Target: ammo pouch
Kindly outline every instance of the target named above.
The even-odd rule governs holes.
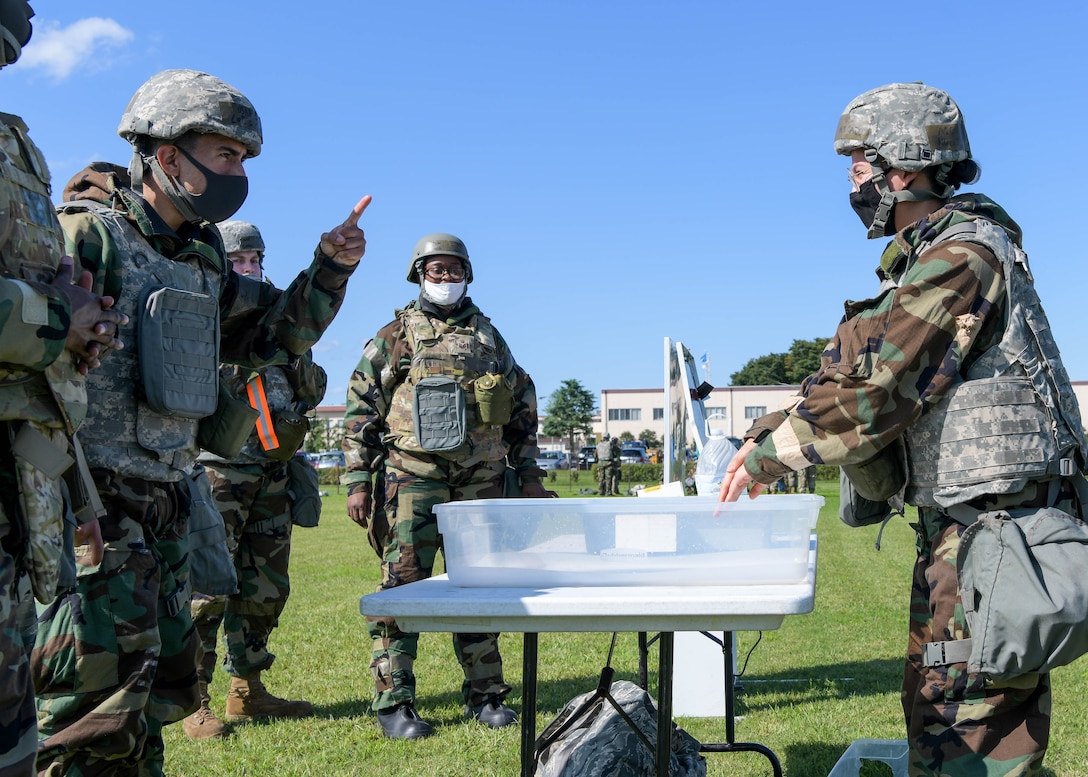
[[[422,450],[429,452],[444,452],[456,450],[465,443],[467,431],[466,420],[466,402],[462,386],[454,379],[443,376],[429,376],[419,380],[414,387],[412,413],[415,434]]]
[[[234,397],[230,392],[226,384],[220,378],[218,389],[218,400],[214,413],[200,420],[197,431],[197,443],[200,448],[227,460],[235,459],[253,431],[259,414],[247,401]]]
[[[847,525],[855,528],[875,524],[882,523],[897,512],[889,503],[888,499],[880,500],[874,500],[868,499],[860,494],[846,473],[843,467],[840,472],[840,492],[839,517]]]
[[[482,425],[503,426],[510,422],[513,408],[513,387],[509,385],[502,375],[493,373],[486,373],[476,378],[473,383],[479,421]]]
[[[219,313],[217,300],[209,295],[170,287],[152,287],[145,291],[138,308],[137,335],[142,383],[146,402],[154,412],[169,417],[201,419],[215,412],[218,395]]]
[[[1024,510],[984,512],[963,531],[957,561],[960,594],[971,636],[967,671],[981,672],[998,682],[1028,673],[1043,673],[1073,661],[1088,650],[1088,525],[1053,507]]]
[[[292,456],[287,462],[287,471],[288,477],[287,490],[292,502],[291,511],[292,524],[302,527],[318,527],[322,507],[317,469],[303,456]]]
[[[191,499],[188,516],[189,565],[190,569],[189,580],[192,591],[209,595],[228,595],[238,592],[238,582],[234,561],[228,547],[224,521],[214,501],[210,481],[203,466],[198,463],[193,466],[192,474],[185,477]]]
[[[65,516],[67,512],[61,476],[75,461],[66,451],[67,445],[63,432],[26,421],[19,425],[11,440],[18,488],[18,504],[27,539],[26,567],[35,599],[44,604],[50,604],[56,596],[60,576],[62,555],[65,547]]]
[[[310,423],[307,417],[293,410],[287,409],[279,411],[273,411],[273,425],[279,445],[278,447],[264,450],[265,455],[276,460],[289,462],[295,459],[294,455],[302,445],[310,428]]]

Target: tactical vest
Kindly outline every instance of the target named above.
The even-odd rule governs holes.
[[[107,228],[114,243],[113,250],[125,258],[120,292],[114,308],[129,315],[129,324],[118,327],[118,335],[125,343],[125,349],[111,353],[87,378],[88,388],[96,399],[80,432],[88,463],[93,467],[103,467],[122,475],[163,482],[178,481],[197,455],[196,434],[199,419],[155,411],[144,399],[137,325],[140,315],[140,307],[149,289],[163,286],[208,296],[217,303],[224,275],[196,255],[183,255],[173,260],[158,253],[120,211],[91,201],[76,201],[59,207],[62,220],[66,215],[90,212]],[[207,355],[186,354],[191,370],[209,375],[202,383],[217,386],[218,344],[216,340],[215,353]],[[215,321],[205,325],[218,326],[218,311],[216,306]]]
[[[29,138],[25,124],[16,116],[0,113],[0,263],[0,272],[8,278],[46,283],[52,282],[64,251],[59,223],[50,201],[50,175],[40,151]],[[24,419],[36,421],[49,427],[74,431],[86,414],[86,391],[83,378],[76,371],[74,357],[66,350],[42,373],[5,366],[0,369],[0,420]],[[48,311],[43,309],[44,323],[48,323]],[[28,296],[37,297],[36,293],[27,288]]]
[[[596,445],[596,454],[598,462],[607,462],[611,461],[613,452],[611,442],[603,440]]]
[[[1003,229],[986,220],[980,219],[949,227],[934,242],[952,239],[976,243],[992,251],[1003,267],[1006,280],[1008,321],[1001,341],[978,357],[948,394],[911,426],[905,435],[909,473],[904,500],[913,505],[948,508],[987,494],[1016,494],[1032,481],[1069,477],[1084,472],[1088,451],[1076,398],[1033,283],[1026,254],[1010,240]]]
[[[479,422],[472,381],[486,373],[507,374],[513,366],[510,354],[500,348],[496,334],[488,318],[479,312],[465,325],[447,323],[430,317],[419,309],[409,308],[397,312],[413,357],[406,380],[396,387],[386,421],[389,429],[386,439],[387,444],[407,452],[441,456],[467,467],[483,461],[499,461],[507,454],[508,446],[502,441],[504,426],[484,425]],[[416,436],[413,412],[416,387],[421,380],[433,377],[452,378],[461,387],[464,401],[466,425],[465,442],[456,449],[434,453],[426,452]]]

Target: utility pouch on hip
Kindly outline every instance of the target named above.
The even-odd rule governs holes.
[[[204,418],[198,423],[197,442],[200,448],[227,460],[236,458],[252,432],[259,414],[247,401],[232,396],[225,383],[219,380],[218,393],[218,400],[214,413]]]
[[[67,445],[63,432],[45,427],[39,427],[28,421],[21,424],[11,441],[18,486],[19,510],[28,537],[26,566],[34,596],[41,604],[49,604],[55,598],[60,575],[61,556],[64,549],[64,523],[65,509],[61,477],[74,461],[66,451]]]
[[[209,595],[228,595],[238,592],[238,584],[236,568],[227,543],[225,524],[212,495],[210,481],[203,466],[195,464],[191,475],[184,476],[191,500],[187,519],[190,569],[189,582],[193,591]]]
[[[292,524],[306,528],[318,526],[322,507],[318,475],[317,471],[308,460],[301,456],[291,456],[287,463],[288,484],[287,488],[292,503],[291,512]]]
[[[266,456],[281,461],[291,461],[303,443],[310,426],[309,420],[305,415],[289,409],[273,412],[273,424],[279,446],[274,448],[264,450]]]
[[[443,376],[431,376],[419,380],[414,389],[412,411],[415,434],[422,450],[429,452],[443,452],[455,450],[463,445],[466,439],[466,402],[463,389],[456,380]]]
[[[219,316],[218,301],[209,295],[170,287],[152,287],[145,292],[138,310],[137,334],[142,384],[147,404],[157,413],[171,417],[198,419],[211,415],[215,410],[218,396]]]
[[[873,458],[859,464],[842,465],[841,469],[859,495],[866,500],[877,502],[883,502],[899,493],[906,484],[906,470],[903,440],[896,440],[876,454]]]
[[[513,387],[509,385],[503,376],[495,373],[486,373],[476,378],[474,382],[474,391],[480,423],[484,425],[504,426],[511,420],[513,404]]]

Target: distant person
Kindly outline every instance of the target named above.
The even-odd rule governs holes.
[[[621,461],[622,450],[619,438],[613,437],[610,442],[611,454],[609,461],[608,472],[608,480],[606,492],[612,495],[621,495],[619,484],[620,482],[622,470],[622,459]]]
[[[109,350],[123,347],[116,334],[123,315],[110,310],[114,300],[89,291],[89,276],[81,275],[65,255],[59,223],[51,203],[51,176],[21,117],[0,112],[0,418],[0,587],[0,775],[32,775],[37,748],[37,725],[29,656],[35,633],[35,598],[47,605],[68,582],[60,569],[74,564],[71,547],[65,547],[66,524],[64,487],[57,473],[45,471],[72,461],[72,434],[86,413],[85,373],[98,366]],[[33,9],[25,2],[0,0],[0,68],[15,62],[31,37]],[[93,540],[82,562],[98,564],[102,550],[96,516],[80,511],[79,540]],[[38,441],[42,460],[29,456],[26,446]]]
[[[312,263],[283,291],[231,272],[215,223],[231,217],[249,193],[244,163],[261,152],[263,128],[253,104],[234,87],[211,75],[191,70],[166,70],[152,76],[136,91],[124,111],[117,132],[134,147],[128,172],[106,164],[91,165],[68,182],[59,215],[67,248],[93,276],[93,290],[116,297],[116,309],[130,317],[120,328],[121,338],[137,346],[116,352],[88,377],[89,412],[79,434],[106,514],[100,520],[106,551],[101,564],[81,570],[74,587],[42,612],[32,660],[42,738],[37,765],[46,774],[163,774],[163,725],[180,720],[198,708],[197,643],[190,613],[187,519],[192,497],[184,479],[201,446],[207,448],[221,427],[205,420],[217,418],[220,361],[255,367],[288,362],[306,352],[329,325],[343,301],[348,280],[365,251],[365,237],[357,223],[370,198],[361,199],[345,221],[320,237]],[[93,661],[83,651],[93,645]]]
[[[309,425],[306,416],[324,398],[326,374],[308,352],[285,364],[252,369],[230,364],[221,365],[220,376],[232,395],[250,404],[262,414],[239,454],[228,460],[207,451],[198,456],[208,474],[215,503],[225,522],[227,543],[234,561],[240,589],[235,594],[211,596],[195,590],[190,611],[204,654],[197,667],[201,707],[182,721],[185,734],[196,740],[227,735],[227,726],[211,711],[208,688],[214,674],[219,627],[222,623],[226,647],[224,665],[231,678],[224,715],[231,722],[270,718],[303,718],[314,714],[310,701],[278,698],[266,689],[261,674],[272,666],[275,657],[268,649],[268,642],[290,595],[289,561],[291,549],[293,500],[288,462],[302,444]],[[263,274],[265,243],[255,224],[231,219],[218,225],[233,272],[268,283]]]
[[[606,433],[597,444],[596,450],[598,473],[598,495],[609,495],[611,491],[611,464],[614,455],[618,456],[618,450],[610,435]]]
[[[958,565],[972,558],[961,538],[975,522],[1045,515],[1074,528],[1084,513],[1086,441],[1077,403],[1028,271],[1019,228],[1001,207],[982,194],[954,194],[959,187],[978,178],[960,108],[944,91],[919,83],[895,83],[866,92],[846,105],[833,140],[836,152],[850,157],[851,205],[870,238],[888,238],[877,271],[881,283],[871,299],[850,302],[817,372],[806,378],[792,408],[757,419],[728,468],[720,498],[735,501],[752,482],[751,497],[788,472],[817,464],[840,465],[848,475],[851,489],[874,505],[867,520],[879,521],[904,503],[918,506],[918,552],[910,598],[909,639],[902,691],[911,776],[990,777],[1039,774],[1049,738],[1051,703],[1050,674],[1022,665],[1010,668],[1011,680],[968,669],[968,658],[981,647],[983,634],[972,634],[965,613],[977,603],[961,601]]]
[[[453,235],[438,233],[422,237],[414,248],[406,279],[419,287],[419,294],[367,343],[348,386],[345,420],[346,471],[341,480],[350,490],[347,505],[350,518],[369,531],[383,558],[381,591],[430,577],[442,541],[432,506],[453,501],[501,497],[507,462],[516,470],[525,497],[554,496],[540,484],[544,473],[537,465],[537,399],[532,379],[517,363],[499,332],[466,294],[474,273],[465,244]],[[375,681],[373,708],[385,737],[415,739],[433,734],[433,728],[415,711],[416,681],[413,666],[417,654],[418,634],[402,632],[393,618],[367,618],[373,649],[371,668]],[[504,681],[497,634],[453,634],[454,650],[466,676],[462,688],[466,716],[496,728],[515,723],[517,714],[503,703],[512,688]],[[384,479],[384,493],[375,493],[375,485]]]

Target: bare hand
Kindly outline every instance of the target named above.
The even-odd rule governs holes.
[[[719,495],[719,502],[736,502],[751,482],[751,488],[748,492],[749,498],[754,498],[764,491],[766,485],[759,483],[753,483],[751,477],[744,466],[744,462],[748,455],[757,447],[757,443],[750,439],[744,443],[740,449],[727,466]]]
[[[366,241],[364,231],[358,227],[358,223],[363,213],[372,201],[371,195],[365,195],[355,206],[352,211],[344,222],[329,232],[322,234],[319,247],[322,253],[330,258],[339,265],[347,267],[355,267],[365,253]]]
[[[116,337],[118,326],[128,322],[128,316],[112,310],[114,299],[109,296],[101,297],[91,291],[93,280],[91,273],[82,270],[76,283],[72,282],[74,263],[72,258],[67,256],[62,259],[51,285],[65,297],[71,309],[71,319],[65,347],[77,357],[77,370],[85,376],[89,370],[100,366],[102,358],[109,349],[119,350],[124,347],[123,342]]]
[[[524,497],[533,498],[558,498],[558,494],[553,491],[546,490],[541,483],[530,483],[523,486],[522,491]]]
[[[96,566],[101,563],[104,552],[104,544],[101,533],[100,525],[98,519],[93,519],[78,526],[75,532],[75,546],[88,545],[88,550],[77,557],[77,562],[82,566]]]
[[[358,491],[349,495],[347,501],[347,508],[348,516],[357,524],[365,529],[371,516],[373,505],[372,496],[370,492],[362,491]]]

